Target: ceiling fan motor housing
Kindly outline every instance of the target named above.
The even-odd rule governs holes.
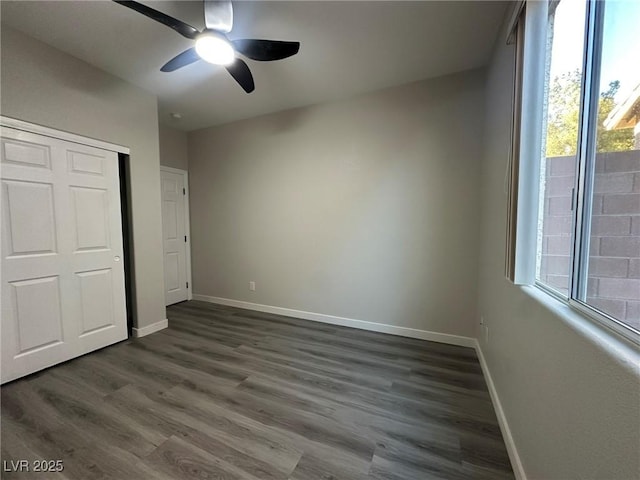
[[[233,46],[226,36],[222,33],[211,29],[206,29],[196,37],[195,48],[198,55],[204,60],[212,64],[225,65],[231,64],[235,59],[235,51]]]

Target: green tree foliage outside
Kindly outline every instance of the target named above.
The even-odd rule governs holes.
[[[578,139],[581,74],[579,70],[575,70],[555,77],[551,83],[549,92],[546,153],[547,157],[563,156],[576,154]],[[606,118],[616,105],[614,98],[620,86],[619,80],[609,83],[609,89],[600,94],[598,116],[597,152],[606,152],[627,151],[634,148],[633,128],[613,130],[606,130],[603,123]]]

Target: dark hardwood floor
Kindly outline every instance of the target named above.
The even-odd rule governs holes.
[[[1,436],[2,478],[91,479],[164,479],[341,480],[510,479],[514,478],[480,366],[472,349],[363,331],[192,301],[167,308],[169,328],[149,336],[115,345],[1,387]],[[7,472],[17,460],[62,460],[65,469],[61,473]]]

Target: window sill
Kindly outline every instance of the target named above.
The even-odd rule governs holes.
[[[592,343],[609,354],[624,367],[633,371],[636,375],[640,375],[640,345],[614,332],[587,315],[536,286],[521,286],[522,291],[532,299],[541,304],[562,322]]]

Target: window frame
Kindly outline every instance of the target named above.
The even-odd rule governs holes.
[[[538,77],[545,67],[539,56],[539,44],[532,47],[525,42],[533,40],[525,29],[530,20],[527,15],[531,1],[524,2],[525,8],[516,6],[519,15],[511,29],[516,31],[516,53],[514,83],[514,120],[512,124],[512,147],[508,173],[509,178],[506,263],[506,276],[512,283],[533,286],[578,312],[586,319],[593,321],[636,345],[640,345],[640,331],[579,299],[586,298],[589,259],[591,210],[595,170],[594,166],[597,137],[597,123],[599,92],[593,86],[599,86],[602,55],[605,0],[586,0],[585,27],[585,44],[582,63],[583,73],[580,102],[578,142],[576,154],[576,176],[572,196],[572,229],[568,294],[566,295],[539,281],[534,274],[532,279],[530,272],[532,258],[534,263],[537,255],[537,241],[535,250],[527,248],[525,253],[514,224],[524,221],[529,222],[529,229],[539,221],[539,211],[532,211],[529,203],[522,209],[522,177],[518,178],[518,173],[531,168],[531,152],[522,151],[529,146],[520,141],[533,133],[523,130],[528,127],[522,116],[522,105],[527,101],[526,97],[539,95],[539,91],[533,92],[526,88],[523,79],[523,70],[533,63]],[[535,194],[535,203],[539,198],[539,183],[536,179],[536,185],[525,190],[529,197]],[[539,30],[534,42],[546,42]],[[545,13],[549,3],[558,0],[545,0]],[[540,18],[534,18],[533,24],[539,26]],[[534,89],[543,90],[539,85],[534,85]],[[517,281],[527,276],[529,281]],[[517,272],[528,271],[525,276]],[[543,158],[539,157],[534,161],[541,162]],[[527,229],[526,233],[530,238],[531,232]],[[530,258],[523,261],[525,255]]]

